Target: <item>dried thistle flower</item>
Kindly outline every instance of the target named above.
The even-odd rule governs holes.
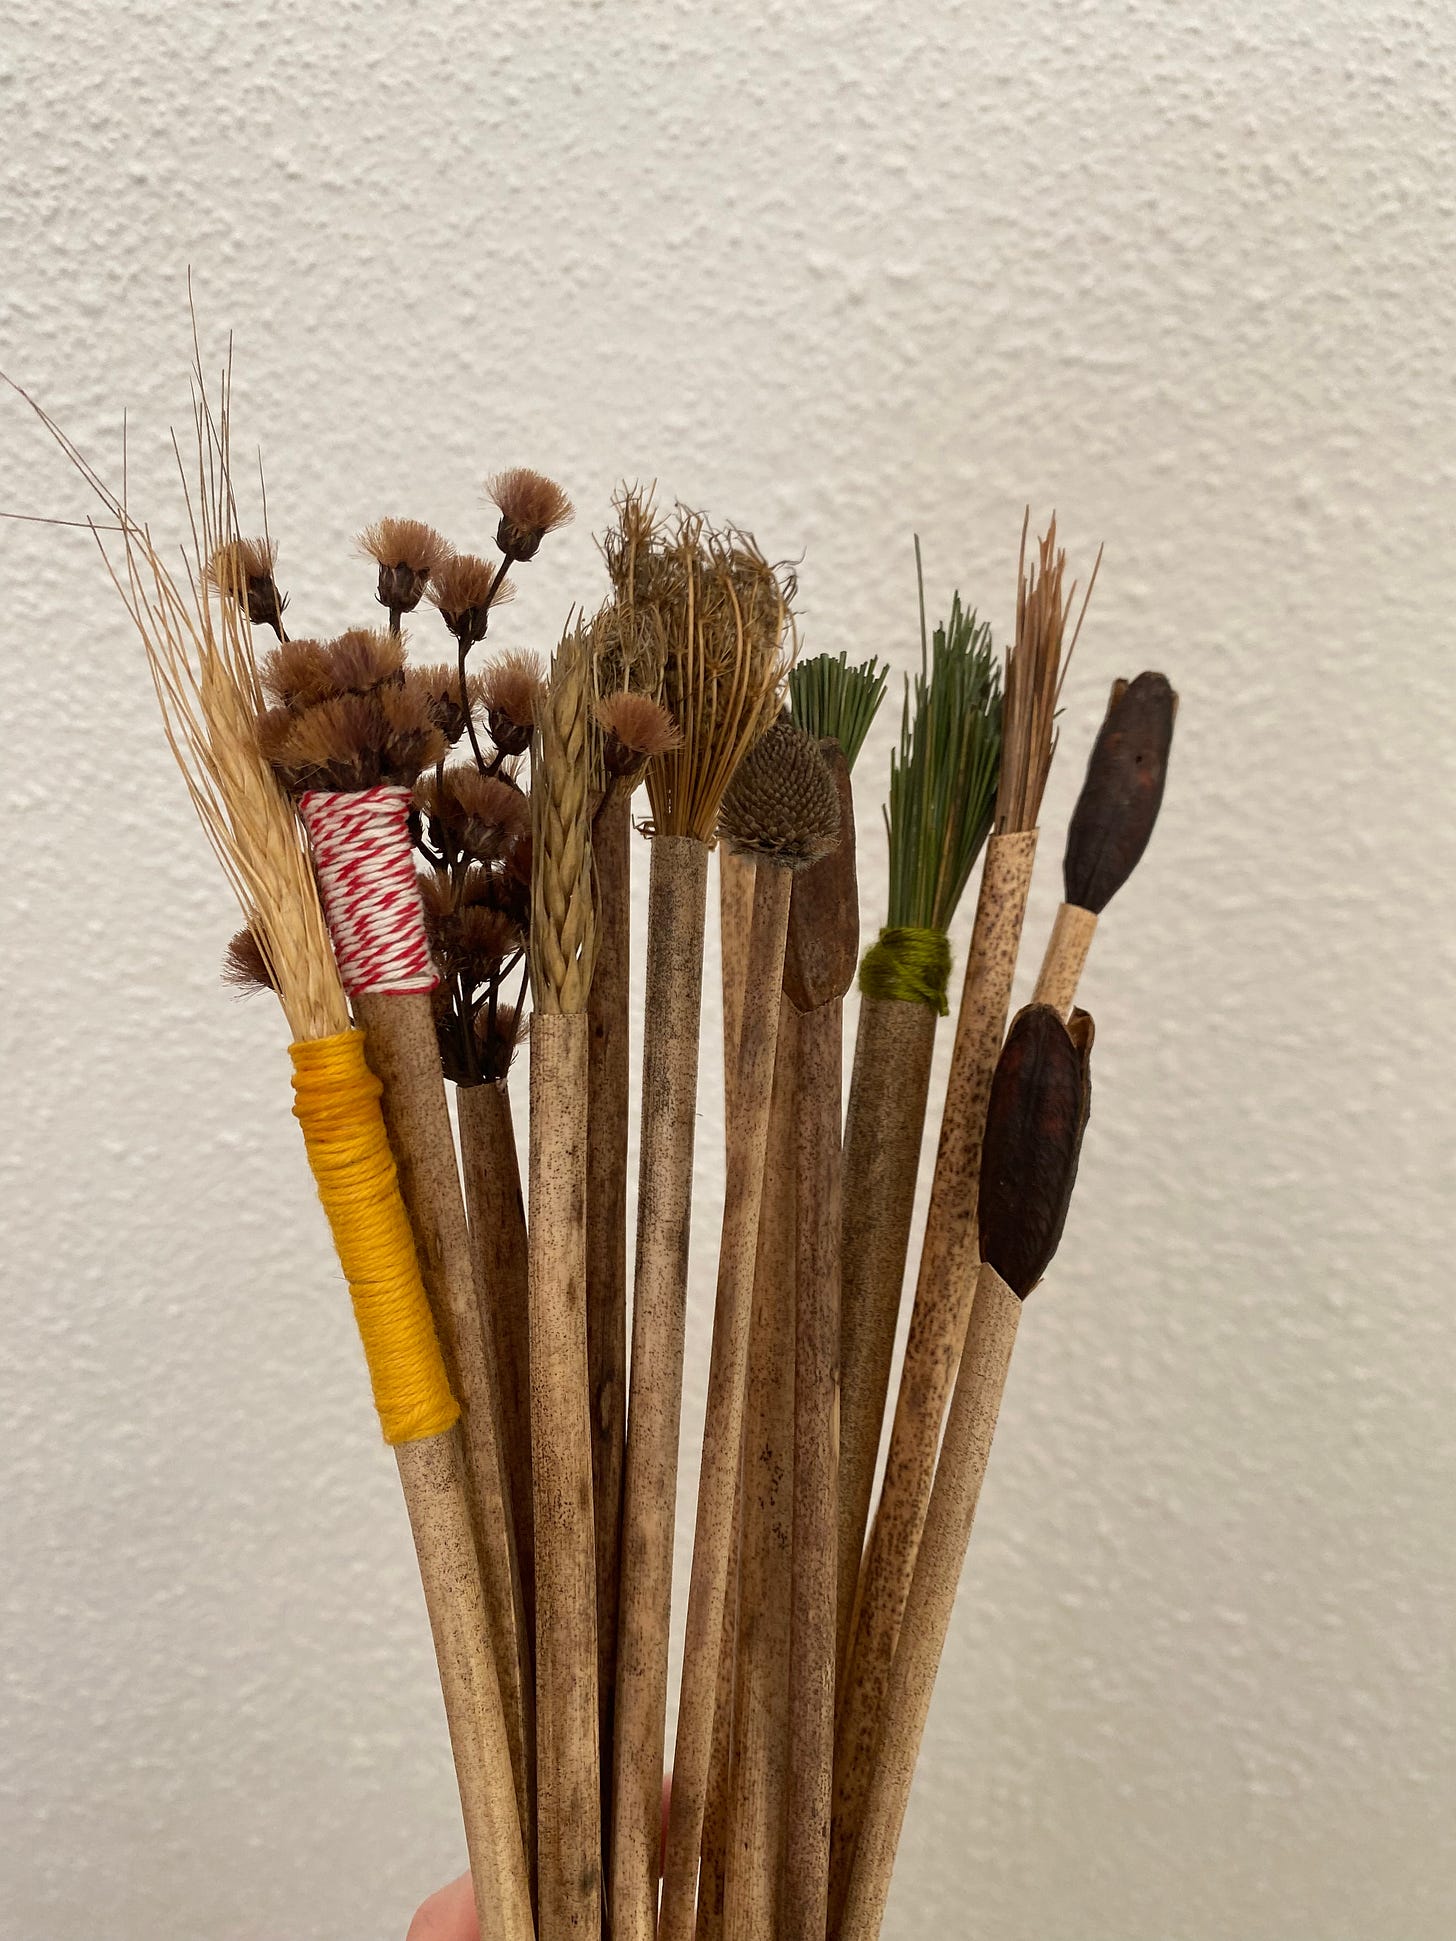
[[[799,868],[826,854],[838,840],[840,821],[838,789],[816,743],[785,719],[780,719],[756,742],[738,766],[723,799],[721,819],[723,832],[737,849]]]
[[[528,797],[508,777],[484,774],[467,761],[420,777],[415,790],[416,805],[434,822],[446,829],[454,845],[475,861],[505,860],[514,846],[530,836],[530,810]]]
[[[514,468],[494,475],[486,484],[487,495],[501,512],[495,542],[507,560],[525,562],[533,558],[545,536],[570,522],[575,512],[565,492],[544,474],[527,468]]]
[[[501,1004],[492,1011],[483,1006],[475,1018],[476,1053],[482,1079],[498,1083],[507,1077],[516,1052],[524,1037],[527,1019],[521,1006]]]
[[[640,775],[649,759],[680,747],[681,734],[666,707],[648,695],[628,690],[621,690],[596,701],[596,717],[603,731],[602,757],[605,773],[611,780]]]
[[[257,936],[251,926],[244,926],[230,940],[225,951],[222,972],[223,981],[242,996],[250,996],[265,990],[277,990],[277,985]]]
[[[399,637],[379,630],[353,629],[328,642],[288,641],[271,651],[259,666],[259,680],[267,697],[294,712],[349,695],[362,695],[386,685],[400,686],[405,680],[404,648]]]
[[[490,611],[515,597],[511,582],[501,576],[502,569],[483,557],[470,554],[450,554],[431,574],[427,597],[437,607],[462,650],[474,645],[485,636]]]
[[[214,547],[207,560],[206,578],[223,596],[230,599],[246,614],[251,625],[270,625],[283,640],[282,612],[288,603],[287,597],[279,592],[274,578],[278,546],[273,540],[233,538]]]
[[[391,631],[397,631],[398,616],[416,609],[430,578],[449,556],[450,546],[434,528],[416,519],[383,518],[370,525],[358,538],[358,548],[362,556],[374,559],[378,565],[377,601],[391,612]]]
[[[354,792],[384,783],[412,786],[424,766],[443,759],[446,743],[432,720],[425,696],[411,686],[386,684],[363,694],[343,694],[298,712],[276,707],[265,712],[259,722],[259,744],[285,787],[296,794],[311,789]]]
[[[490,735],[498,750],[505,756],[519,755],[529,747],[534,728],[536,708],[545,688],[545,677],[540,655],[527,651],[513,651],[502,655],[481,673],[481,704],[485,711]]]
[[[450,745],[454,746],[466,732],[466,714],[460,703],[460,686],[456,669],[445,662],[409,670],[407,679],[417,685],[426,696],[435,723]],[[479,674],[467,676],[466,691],[472,714],[483,709],[483,681]]]

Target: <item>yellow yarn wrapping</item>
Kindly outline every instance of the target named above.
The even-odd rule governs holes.
[[[866,953],[859,972],[860,991],[870,997],[922,1003],[933,1006],[941,1017],[948,1014],[948,988],[951,965],[951,948],[947,935],[931,928],[891,927],[880,930],[878,941]]]
[[[447,1430],[459,1418],[420,1274],[414,1242],[380,1108],[381,1084],[365,1062],[362,1030],[292,1044],[294,1110],[350,1292],[385,1441],[391,1445],[428,1438]]]

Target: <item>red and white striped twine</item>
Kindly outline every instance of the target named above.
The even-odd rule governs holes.
[[[300,798],[300,811],[312,846],[323,905],[344,986],[350,994],[375,992],[428,993],[440,982],[431,961],[408,829],[409,789],[398,785],[382,785],[358,792],[307,791]]]

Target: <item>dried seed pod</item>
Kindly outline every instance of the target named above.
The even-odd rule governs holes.
[[[246,925],[230,939],[225,951],[222,972],[223,981],[242,996],[250,996],[264,990],[277,990],[277,984],[254,930]]]
[[[438,775],[423,775],[415,791],[418,807],[447,830],[456,844],[469,856],[483,862],[501,860],[530,833],[530,800],[508,777],[483,775],[472,763],[458,763]]]
[[[502,754],[512,757],[523,753],[529,746],[534,732],[536,707],[545,689],[545,673],[539,654],[518,650],[503,654],[480,673],[481,699],[493,743]]]
[[[432,719],[449,745],[454,746],[466,733],[466,714],[461,705],[459,676],[456,668],[445,662],[409,670],[406,678],[418,685],[426,696]],[[466,681],[466,692],[472,714],[481,712],[483,704],[483,685],[480,675],[469,674]]]
[[[548,477],[528,468],[514,468],[495,475],[487,482],[486,493],[501,513],[495,542],[507,560],[525,562],[533,558],[545,536],[571,521],[574,509],[565,492]]]
[[[859,928],[855,835],[849,761],[837,740],[824,738],[816,743],[834,779],[840,810],[840,833],[831,850],[796,875],[791,902],[783,981],[784,992],[799,1013],[814,1011],[844,995],[853,981],[858,958]]]
[[[327,642],[300,640],[283,642],[264,657],[259,668],[259,678],[265,694],[278,705],[297,711],[348,695],[362,695],[384,685],[400,685],[406,678],[402,640],[383,631],[354,628]]]
[[[1032,1003],[1014,1018],[993,1079],[982,1151],[978,1209],[982,1256],[1022,1300],[1042,1277],[1060,1241],[1076,1173],[1083,1134],[1090,1107],[1090,1053],[1094,1029],[1087,1013],[1075,1010],[1066,1025],[1054,1007]]]
[[[299,711],[278,706],[265,712],[259,722],[259,744],[285,787],[297,793],[312,789],[356,791],[387,783],[411,786],[425,766],[443,759],[446,745],[430,714],[427,698],[417,687],[388,684],[364,693],[344,694]]]
[[[359,553],[376,561],[378,568],[376,600],[396,615],[416,609],[432,574],[440,568],[451,551],[448,544],[434,528],[416,519],[382,518],[358,536]]]
[[[647,761],[681,745],[681,734],[666,707],[649,695],[632,690],[621,690],[598,699],[595,712],[603,733],[602,757],[605,774],[611,778],[639,775]]]
[[[1086,777],[1070,821],[1064,861],[1065,901],[1077,907],[1099,914],[1130,875],[1147,847],[1160,809],[1178,699],[1163,674],[1147,670],[1130,682],[1118,682],[1090,755]]]
[[[741,761],[724,795],[720,819],[721,831],[739,850],[798,868],[813,862],[833,848],[840,830],[840,804],[836,783],[816,743],[782,717],[761,736]]]

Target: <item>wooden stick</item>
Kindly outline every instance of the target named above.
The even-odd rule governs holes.
[[[521,1649],[524,1620],[498,1436],[500,1405],[492,1342],[483,1327],[470,1241],[430,1000],[421,994],[356,993],[353,1007],[366,1032],[366,1058],[383,1086],[382,1108],[447,1367],[461,1410],[466,1469],[485,1603],[488,1642],[501,1686],[521,1827],[529,1829],[530,1792],[527,1749],[530,1725]]]
[[[1064,902],[1059,906],[1035,988],[1033,1001],[1055,1007],[1065,1020],[1075,1001],[1078,986],[1098,920],[1095,912]]]
[[[591,1403],[592,1462],[596,1550],[598,1684],[603,1827],[609,1829],[619,1576],[619,1556],[627,1394],[626,1314],[627,1310],[626,1217],[630,1067],[629,1059],[631,795],[621,781],[610,790],[594,818],[592,843],[596,882],[596,954],[589,1000],[587,1199],[587,1334]]]
[[[1005,1026],[1036,842],[1034,828],[989,838],[962,997],[916,1293],[882,1491],[862,1575],[858,1609],[836,1728],[835,1793],[831,1865],[831,1931],[838,1925],[880,1730],[887,1683],[933,1480],[936,1452],[974,1294],[977,1260],[976,1191],[988,1099]]]
[[[1021,1301],[988,1263],[979,1270],[963,1353],[915,1569],[912,1592],[895,1654],[877,1759],[872,1772],[838,1941],[877,1941],[886,1903],[894,1860],[934,1684],[947,1634],[1020,1318]]]
[[[586,1328],[586,1248],[585,1215],[588,1020],[585,1012],[538,1012],[531,1023],[531,1400],[537,1579],[538,1882],[541,1941],[592,1941],[600,1932],[601,1847],[598,1742],[595,1545],[593,1531]]]
[[[501,1407],[500,1454],[510,1500],[524,1621],[520,1640],[527,1694],[534,1690],[534,1530],[530,1444],[529,1275],[525,1209],[510,1098],[506,1082],[487,1081],[478,1085],[457,1087],[456,1096],[468,1220],[483,1325],[493,1345]],[[528,1760],[534,1768],[534,1737],[528,1735]]]
[[[741,1444],[749,1323],[760,1204],[763,1190],[791,878],[788,868],[761,857],[755,871],[755,894],[740,1045],[732,1151],[729,1156],[697,1512],[659,1933],[660,1941],[686,1941],[691,1933],[713,1728],[713,1702],[731,1548],[732,1519]]]
[[[841,1668],[845,1663],[884,1420],[916,1192],[937,1021],[933,1006],[915,1001],[864,996],[861,1001],[850,1096],[845,1122],[843,1160],[840,1373],[840,1441],[838,1487],[836,1655]]]
[[[782,1941],[824,1941],[827,1914],[836,1650],[836,1491],[839,1435],[840,1207],[840,1107],[842,1092],[842,1000],[833,1000],[798,1019],[798,1104],[794,1161],[797,1198],[797,1235],[794,1382],[795,1411],[789,1736],[790,1749],[781,1922]]]
[[[621,1557],[611,1867],[613,1941],[653,1941],[656,1919],[673,1546],[684,1346],[708,851],[696,838],[659,836],[652,840],[636,1257]]]
[[[455,1432],[396,1445],[395,1453],[411,1526],[433,1639],[462,1806],[481,1941],[532,1941],[534,1927],[521,1828],[515,1805],[514,1774],[499,1683],[486,1641],[486,1621],[459,1436]]]
[[[725,1098],[725,1133],[731,1110],[731,1093],[736,1076],[748,942],[752,913],[755,863],[753,857],[734,850],[731,844],[722,841],[718,847]]]
[[[742,1510],[742,1458],[740,1453],[739,1485],[735,1499],[728,1581],[715,1690],[712,1749],[700,1855],[695,1941],[721,1941],[724,1931],[726,1878],[732,1777]]]
[[[786,996],[781,1001],[770,1113],[765,1191],[759,1217],[748,1358],[739,1503],[741,1520],[729,1833],[725,1868],[724,1931],[727,1941],[754,1941],[777,1932],[788,1780],[794,1429],[795,1266],[796,1262],[795,1128],[797,1092],[797,1015]]]

